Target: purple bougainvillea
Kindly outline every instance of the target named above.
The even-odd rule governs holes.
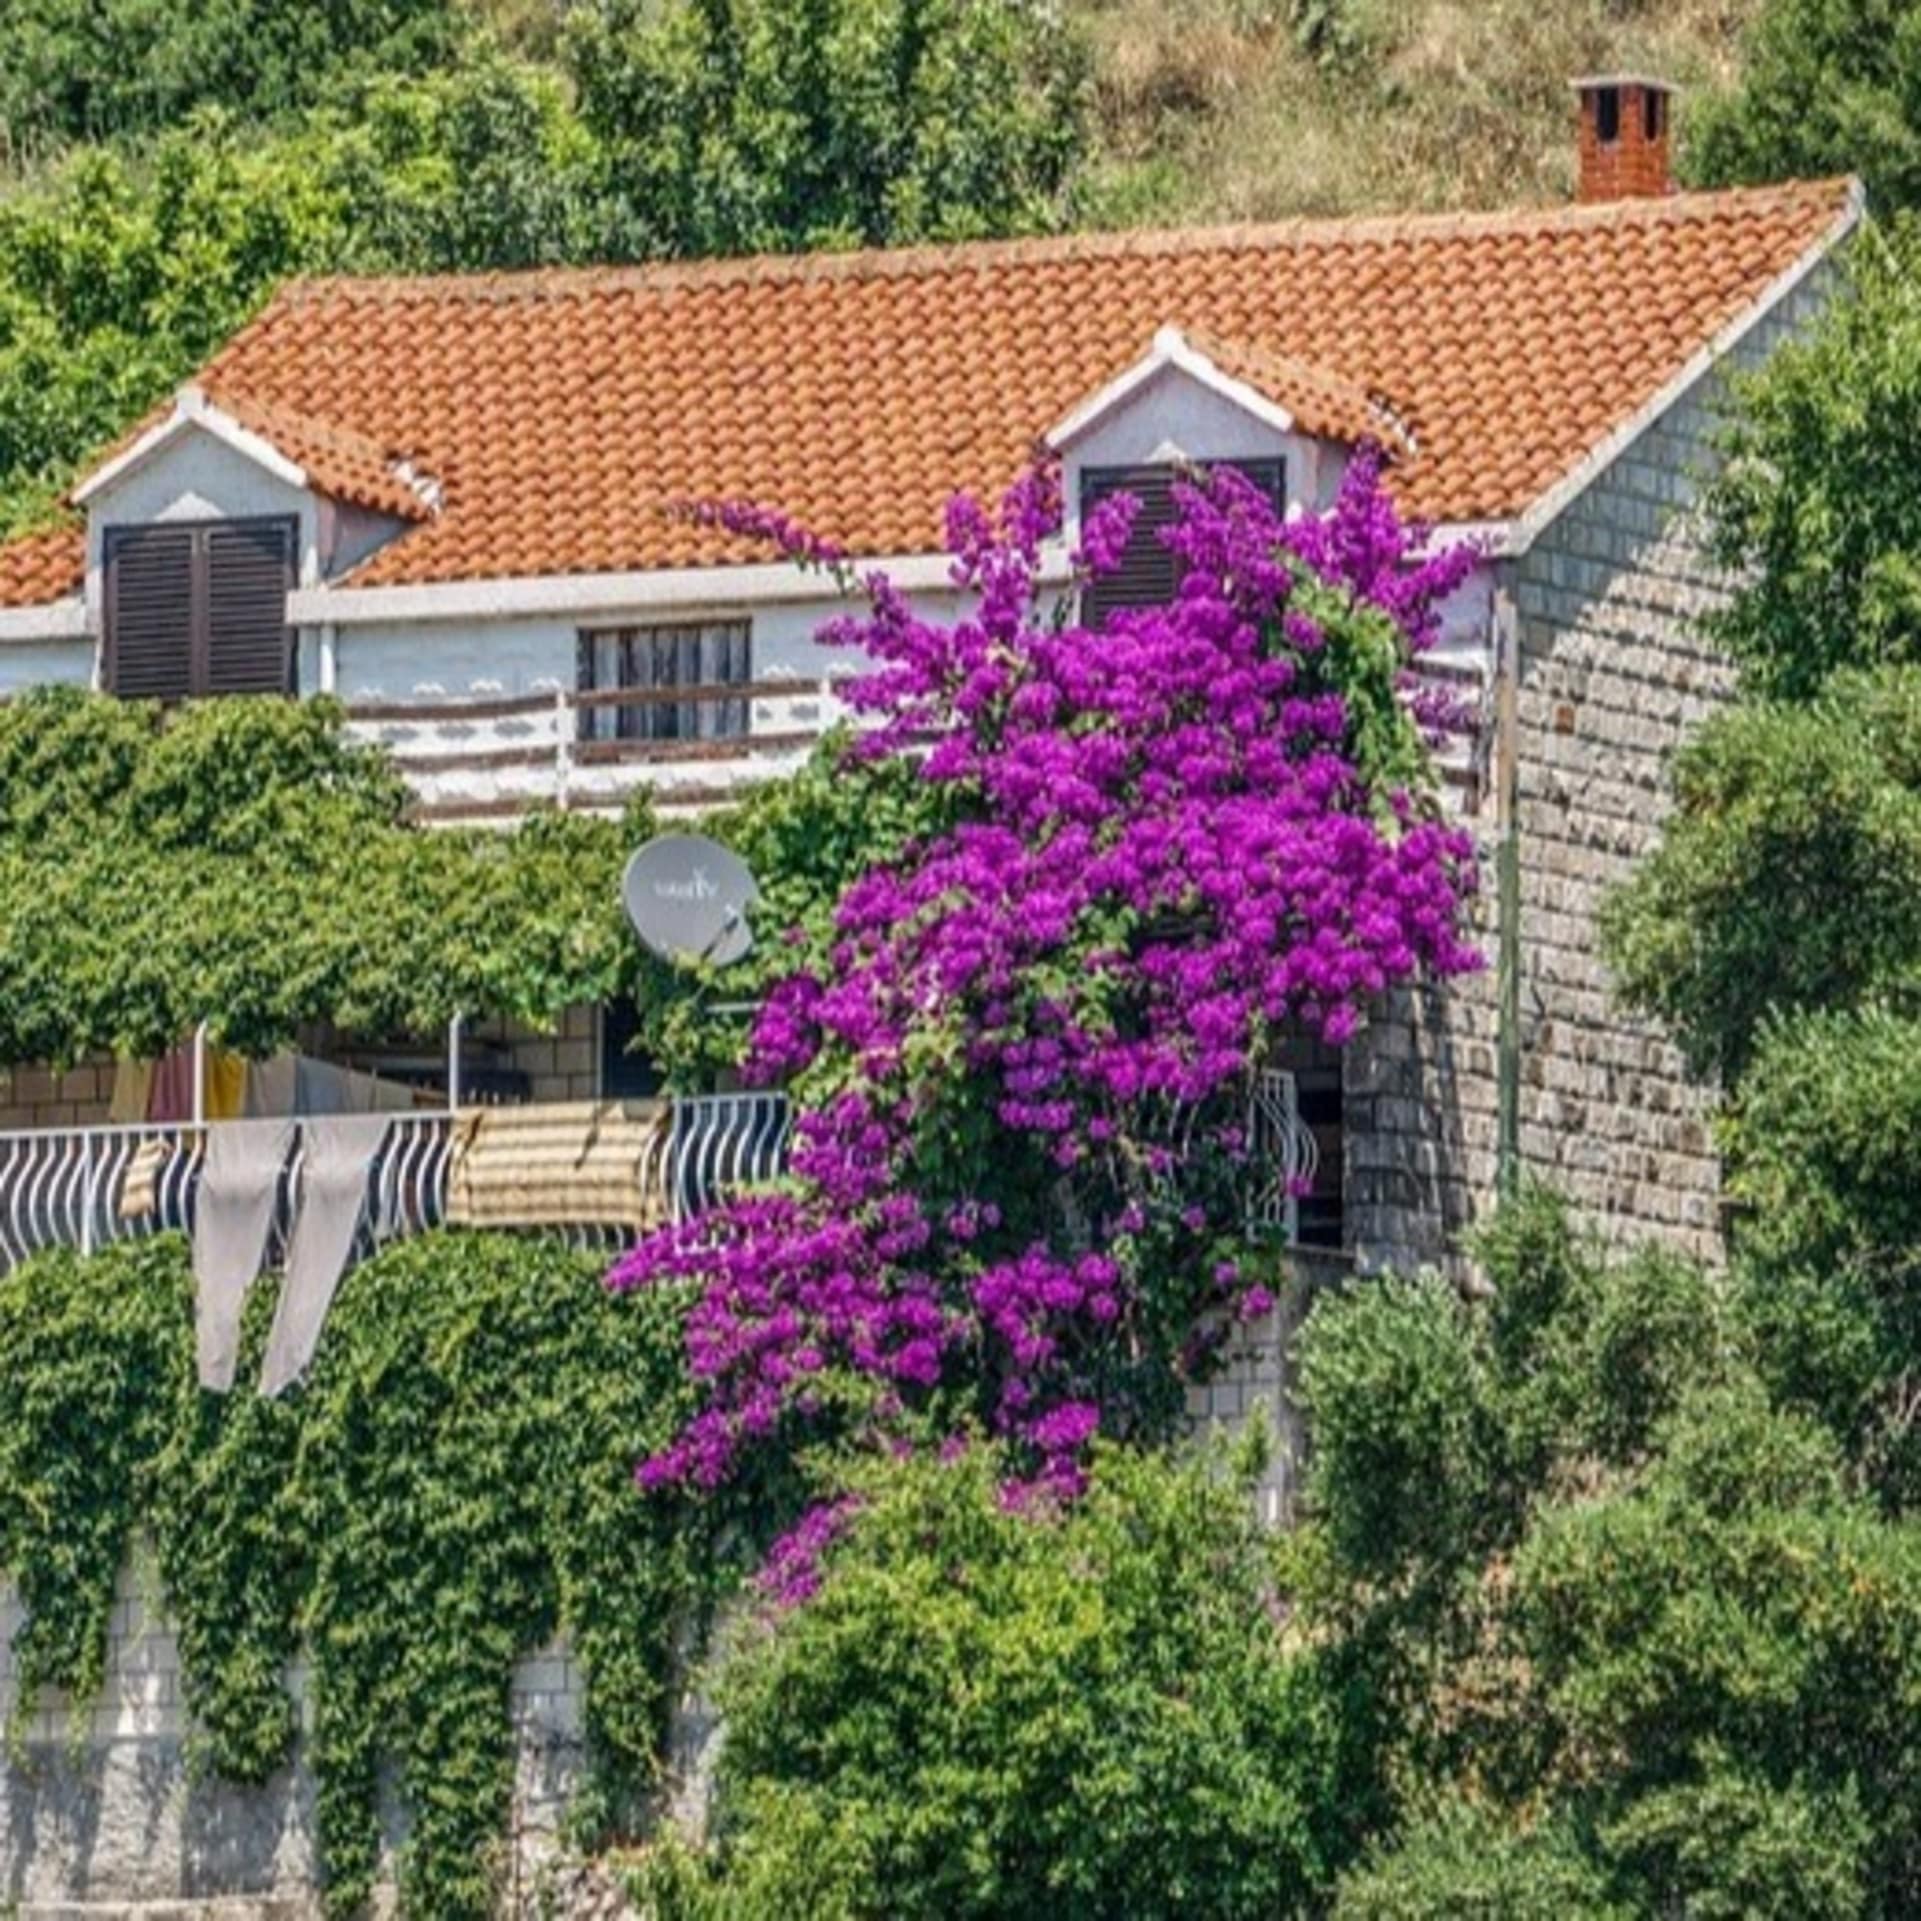
[[[1059,514],[1055,477],[1039,471],[1013,489],[997,518],[962,500],[948,516],[955,582],[971,595],[965,618],[928,619],[878,575],[865,581],[868,610],[825,636],[869,660],[848,696],[871,720],[852,752],[912,756],[949,802],[946,827],[847,888],[826,950],[807,954],[767,1001],[751,1041],[750,1073],[792,1087],[799,1110],[791,1184],[649,1236],[614,1268],[613,1286],[694,1283],[686,1346],[705,1404],[673,1444],[641,1466],[644,1484],[721,1485],[751,1450],[856,1427],[875,1441],[927,1441],[974,1424],[1006,1439],[1027,1485],[1072,1492],[1094,1433],[1140,1431],[1178,1407],[1181,1378],[1204,1365],[1229,1327],[1272,1303],[1241,1241],[1233,1172],[1246,1153],[1239,1092],[1280,1034],[1304,1031],[1338,1044],[1395,984],[1477,966],[1461,927],[1474,876],[1469,840],[1441,820],[1429,794],[1423,736],[1443,722],[1410,693],[1407,668],[1437,631],[1438,604],[1474,564],[1465,550],[1423,556],[1362,454],[1329,513],[1286,521],[1234,473],[1177,490],[1181,587],[1171,606],[1120,614],[1090,631],[1042,578],[1042,552]],[[1111,568],[1126,542],[1134,503],[1117,496],[1088,519],[1076,558],[1088,573]],[[783,1591],[806,1586],[808,1535],[779,1575]]]

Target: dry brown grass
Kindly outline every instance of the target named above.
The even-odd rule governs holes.
[[[1097,45],[1103,150],[1095,212],[1108,219],[1243,220],[1309,213],[1490,207],[1563,199],[1572,185],[1573,105],[1567,82],[1578,73],[1622,66],[1660,71],[1683,89],[1680,126],[1685,139],[1686,93],[1727,83],[1736,70],[1739,37],[1760,0],[1349,0],[1338,13],[1347,37],[1341,54],[1316,58],[1303,49],[1293,26],[1306,0],[1083,0],[1080,10]]]

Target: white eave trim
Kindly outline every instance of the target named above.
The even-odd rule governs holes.
[[[297,626],[596,617],[688,609],[833,601],[846,597],[830,572],[789,562],[575,575],[531,576],[384,587],[317,585],[294,589],[288,599],[289,623]],[[855,561],[852,569],[859,579],[877,572],[906,592],[954,591],[953,559],[948,555],[920,554]],[[1039,573],[1044,584],[1066,582],[1071,571],[1065,549],[1049,549]]]
[[[58,601],[14,608],[0,608],[0,644],[86,639],[90,638],[84,595],[76,594]]]
[[[177,393],[172,412],[114,457],[94,469],[71,491],[70,499],[78,506],[109,490],[143,466],[184,433],[196,430],[205,432],[291,487],[304,490],[310,482],[306,470],[287,458],[265,438],[243,426],[237,419],[214,404],[198,386],[188,385]]]
[[[1178,327],[1164,324],[1156,333],[1148,353],[1068,414],[1044,437],[1047,445],[1059,453],[1166,370],[1179,371],[1282,434],[1296,432],[1294,415],[1254,388],[1224,372],[1214,360],[1192,344]]]
[[[1866,204],[1863,182],[1852,178],[1842,211],[1825,233],[1756,300],[1722,328],[1640,410],[1586,454],[1576,466],[1509,525],[1509,538],[1500,551],[1509,557],[1523,556],[1546,527],[1658,420],[1809,278],[1861,221]]]

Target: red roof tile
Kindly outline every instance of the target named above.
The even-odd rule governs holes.
[[[86,544],[84,525],[69,523],[18,536],[0,546],[0,608],[39,605],[58,601],[78,592],[85,582]]]
[[[931,551],[951,492],[1000,489],[1046,431],[1128,367],[1160,325],[1180,326],[1229,370],[1332,432],[1399,424],[1407,443],[1391,477],[1407,511],[1443,521],[1506,519],[1526,510],[1676,377],[1717,335],[1834,230],[1851,204],[1848,182],[1826,182],[1547,211],[1068,238],[937,249],[487,277],[320,281],[291,285],[209,365],[203,380],[224,405],[294,414],[385,459],[401,448],[443,489],[442,508],[365,561],[352,579],[370,585],[720,564],[767,557],[733,535],[673,513],[675,501],[746,498],[784,509],[861,555]],[[0,552],[0,604],[20,598],[9,548]]]

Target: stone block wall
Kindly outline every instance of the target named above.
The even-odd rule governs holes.
[[[163,1921],[215,1914],[253,1921],[306,1921],[317,1914],[315,1779],[299,1762],[257,1790],[213,1779],[193,1764],[177,1642],[157,1599],[152,1571],[137,1564],[124,1574],[114,1608],[106,1683],[97,1702],[82,1707],[49,1693],[26,1713],[22,1751],[0,1761],[0,1912],[13,1921]],[[511,1706],[519,1744],[505,1894],[511,1914],[550,1911],[541,1891],[563,1857],[560,1827],[584,1761],[582,1676],[563,1646],[522,1661],[514,1677]],[[10,1643],[20,1617],[15,1595],[0,1587],[0,1715],[12,1716],[17,1704]],[[387,1821],[390,1846],[404,1836],[404,1817],[394,1808]],[[291,1676],[306,1726],[309,1715],[304,1676]]]
[[[0,1068],[0,1131],[55,1128],[106,1124],[116,1068],[110,1056],[94,1057],[71,1069],[59,1070],[43,1065]]]
[[[1706,554],[1696,502],[1733,374],[1758,366],[1784,338],[1806,326],[1831,291],[1833,268],[1820,269],[1568,504],[1521,559],[1500,563],[1517,630],[1515,785],[1519,829],[1520,1039],[1519,1156],[1522,1168],[1563,1190],[1585,1218],[1613,1239],[1654,1238],[1695,1257],[1720,1259],[1719,1166],[1710,1124],[1715,1091],[1691,1082],[1674,1046],[1620,1006],[1598,947],[1601,904],[1658,842],[1674,752],[1732,692],[1731,668],[1702,639],[1698,623],[1727,592]],[[1483,887],[1475,927],[1488,967],[1480,976],[1399,995],[1348,1053],[1346,1105],[1349,1233],[1358,1266],[1464,1266],[1463,1234],[1495,1204],[1499,1125],[1496,767],[1467,817],[1481,851]]]

